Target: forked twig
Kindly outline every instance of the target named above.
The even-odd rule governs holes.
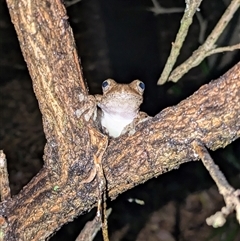
[[[186,0],[186,6],[184,14],[181,20],[181,24],[175,40],[172,44],[172,48],[170,54],[166,63],[163,71],[159,80],[157,84],[160,85],[164,84],[167,80],[180,53],[181,48],[186,37],[190,26],[192,23],[193,17],[195,13],[198,9],[202,1],[203,0]]]
[[[217,49],[215,44],[218,39],[225,28],[232,18],[235,13],[238,9],[240,5],[240,1],[238,0],[232,0],[231,4],[229,6],[226,10],[217,24],[211,33],[207,38],[203,45],[200,46],[197,50],[193,52],[192,56],[174,70],[173,71],[169,77],[169,81],[177,82],[180,78],[192,68],[198,65],[207,57],[212,54],[213,54],[225,51],[230,51],[238,49],[240,49],[240,45],[238,44],[228,47],[218,48]],[[164,82],[162,81],[157,83],[159,84],[163,84]]]
[[[240,225],[240,200],[239,198],[240,194],[240,190],[235,190],[227,181],[225,177],[218,167],[214,162],[207,150],[200,142],[196,141],[195,140],[192,144],[194,150],[202,161],[205,167],[215,182],[219,190],[219,193],[224,196],[223,197],[226,204],[226,206],[221,209],[222,210],[215,213],[215,214],[210,217],[206,219],[207,224],[212,226],[216,228],[216,227],[220,227],[224,225],[226,221],[226,217],[235,210],[236,212],[236,217]]]

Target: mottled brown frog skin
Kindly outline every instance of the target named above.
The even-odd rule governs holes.
[[[102,83],[103,95],[96,95],[97,104],[100,109],[100,113],[98,115],[99,120],[104,131],[110,136],[115,138],[131,130],[134,126],[135,120],[140,119],[146,118],[147,115],[144,113],[139,111],[139,108],[143,101],[143,95],[145,87],[144,83],[139,80],[135,80],[129,84],[119,84],[112,79],[107,79]]]

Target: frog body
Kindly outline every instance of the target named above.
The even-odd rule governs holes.
[[[104,132],[105,132],[110,136],[115,138],[125,133],[131,129],[134,128],[136,120],[145,118],[147,115],[144,113],[139,111],[140,106],[143,101],[143,95],[145,87],[144,83],[139,80],[135,80],[129,84],[120,84],[116,82],[112,79],[107,79],[102,83],[103,95],[95,95],[96,101],[97,99],[97,104],[100,109],[98,112],[98,118]]]

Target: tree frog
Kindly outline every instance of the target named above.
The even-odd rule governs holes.
[[[135,129],[135,125],[141,120],[147,117],[147,114],[138,110],[143,101],[143,94],[145,89],[145,85],[142,81],[138,80],[134,80],[129,84],[120,84],[116,82],[112,79],[106,79],[102,84],[103,95],[95,95],[99,109],[98,114],[98,118],[102,128],[105,133],[114,138],[115,138],[127,132],[131,131]]]

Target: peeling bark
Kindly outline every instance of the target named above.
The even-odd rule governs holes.
[[[0,204],[0,214],[5,223],[4,234],[4,240],[44,240],[70,220],[97,205],[98,189],[96,178],[85,183],[94,168],[93,156],[98,148],[91,143],[89,131],[95,128],[93,120],[86,122],[83,116],[77,117],[76,111],[91,108],[82,75],[71,29],[68,23],[65,9],[59,0],[28,1],[24,0],[19,1],[7,0],[11,18],[17,32],[21,48],[31,76],[35,93],[43,116],[43,125],[47,141],[44,153],[44,167],[22,190],[19,194]],[[225,147],[240,136],[240,62],[223,76],[207,85],[202,86],[199,90],[190,97],[175,106],[167,108],[154,117],[140,124],[133,136],[124,135],[109,141],[109,145],[103,157],[102,163],[107,182],[108,196],[113,199],[123,192],[149,179],[176,168],[181,164],[185,162],[198,159],[191,146],[193,140],[198,140],[211,150]]]

